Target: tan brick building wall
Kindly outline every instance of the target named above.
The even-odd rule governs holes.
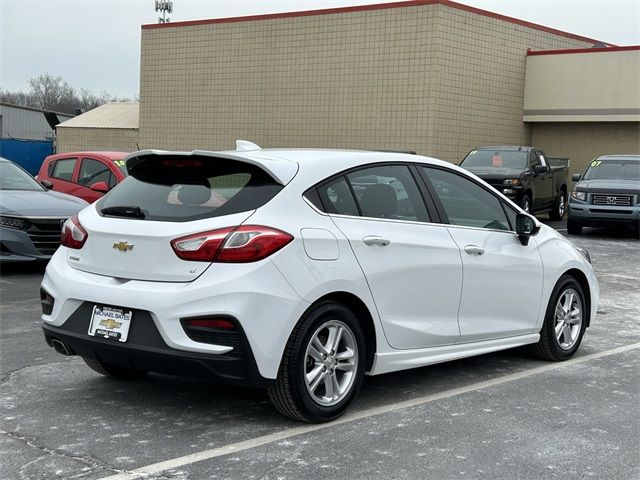
[[[583,173],[589,162],[598,156],[609,154],[640,154],[640,124],[636,122],[556,122],[552,123],[538,123],[532,124],[532,142],[546,151],[548,155],[567,157],[571,158],[570,173]]]
[[[138,129],[125,129],[103,128],[58,127],[56,130],[56,153],[60,153],[76,151],[123,151],[130,152],[138,150],[137,146],[138,140]]]
[[[411,150],[457,162],[472,146],[500,143],[528,144],[531,139],[530,127],[522,122],[526,51],[591,46],[589,42],[453,7],[445,2],[394,8],[354,11],[329,14],[190,25],[175,25],[142,29],[140,112],[140,148],[197,149],[231,149],[236,138],[244,138],[265,146],[337,147]]]

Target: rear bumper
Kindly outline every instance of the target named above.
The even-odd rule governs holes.
[[[248,348],[262,377],[269,379],[276,379],[285,345],[295,324],[309,304],[301,299],[270,260],[244,264],[218,264],[208,269],[196,280],[185,283],[126,280],[80,271],[70,266],[66,258],[68,249],[61,247],[48,264],[41,287],[54,299],[50,313],[41,315],[45,327],[61,335],[66,334],[74,338],[73,331],[83,334],[76,343],[95,342],[86,333],[90,319],[90,313],[85,314],[82,329],[69,331],[67,321],[72,318],[83,304],[119,306],[144,313],[134,315],[132,326],[142,317],[153,324],[163,343],[163,351],[171,358],[176,358],[173,354],[191,358],[195,355],[212,361],[219,357],[226,362],[223,357],[238,354],[233,344],[196,342],[188,336],[180,322],[183,318],[224,316],[236,319],[246,337]],[[111,344],[111,349],[126,349],[128,344]],[[78,350],[86,347],[78,345]]]
[[[569,201],[569,218],[573,221],[585,225],[593,225],[613,223],[624,223],[640,225],[640,205],[628,207],[620,206],[594,205]]]
[[[47,344],[53,347],[53,341],[61,342],[69,354],[98,360],[105,363],[144,371],[196,378],[211,379],[227,384],[252,387],[265,387],[274,382],[261,376],[244,332],[240,330],[233,334],[239,336],[241,347],[224,354],[207,354],[182,351],[170,348],[163,340],[148,312],[135,310],[131,329],[126,343],[90,336],[86,333],[93,305],[84,303],[73,313],[61,327],[54,327],[45,323],[42,327]]]

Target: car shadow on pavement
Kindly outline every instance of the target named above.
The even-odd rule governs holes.
[[[88,378],[73,387],[74,391],[85,390],[84,394],[97,398],[109,398],[118,400],[101,402],[101,409],[105,415],[105,409],[114,408],[114,413],[134,409],[143,404],[148,420],[170,417],[186,425],[202,427],[210,423],[210,427],[219,431],[226,424],[230,428],[257,428],[262,431],[297,423],[280,416],[270,404],[265,390],[228,386],[209,381],[154,374],[149,374],[146,378],[133,381],[116,380],[97,376]],[[352,408],[354,412],[387,405],[483,381],[546,364],[529,356],[525,349],[514,349],[440,364],[365,378],[362,389]],[[175,419],[177,411],[179,419]]]
[[[582,237],[589,238],[607,240],[605,239],[627,240],[625,239],[636,240],[640,239],[640,226],[637,228],[633,228],[623,225],[618,225],[620,226],[602,227],[584,228],[580,236],[571,236],[568,238],[578,238]]]
[[[10,262],[4,263],[0,260],[0,276],[5,277],[25,275],[32,275],[36,274],[40,275],[44,275],[47,263],[46,261],[18,262]]]

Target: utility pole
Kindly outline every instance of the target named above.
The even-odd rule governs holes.
[[[155,0],[155,12],[162,12],[162,16],[158,18],[158,23],[169,23],[170,19],[167,15],[167,13],[172,13],[173,9],[173,1],[169,0]]]

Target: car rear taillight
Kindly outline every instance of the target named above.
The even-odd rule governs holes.
[[[61,244],[66,247],[74,249],[79,249],[83,247],[88,237],[88,232],[82,227],[76,214],[74,216],[68,219],[63,225],[61,233]]]
[[[293,240],[293,236],[278,229],[255,225],[244,225],[237,227],[231,227],[194,234],[171,241],[171,246],[178,257],[185,260],[232,263],[243,263],[261,260],[281,249]]]

